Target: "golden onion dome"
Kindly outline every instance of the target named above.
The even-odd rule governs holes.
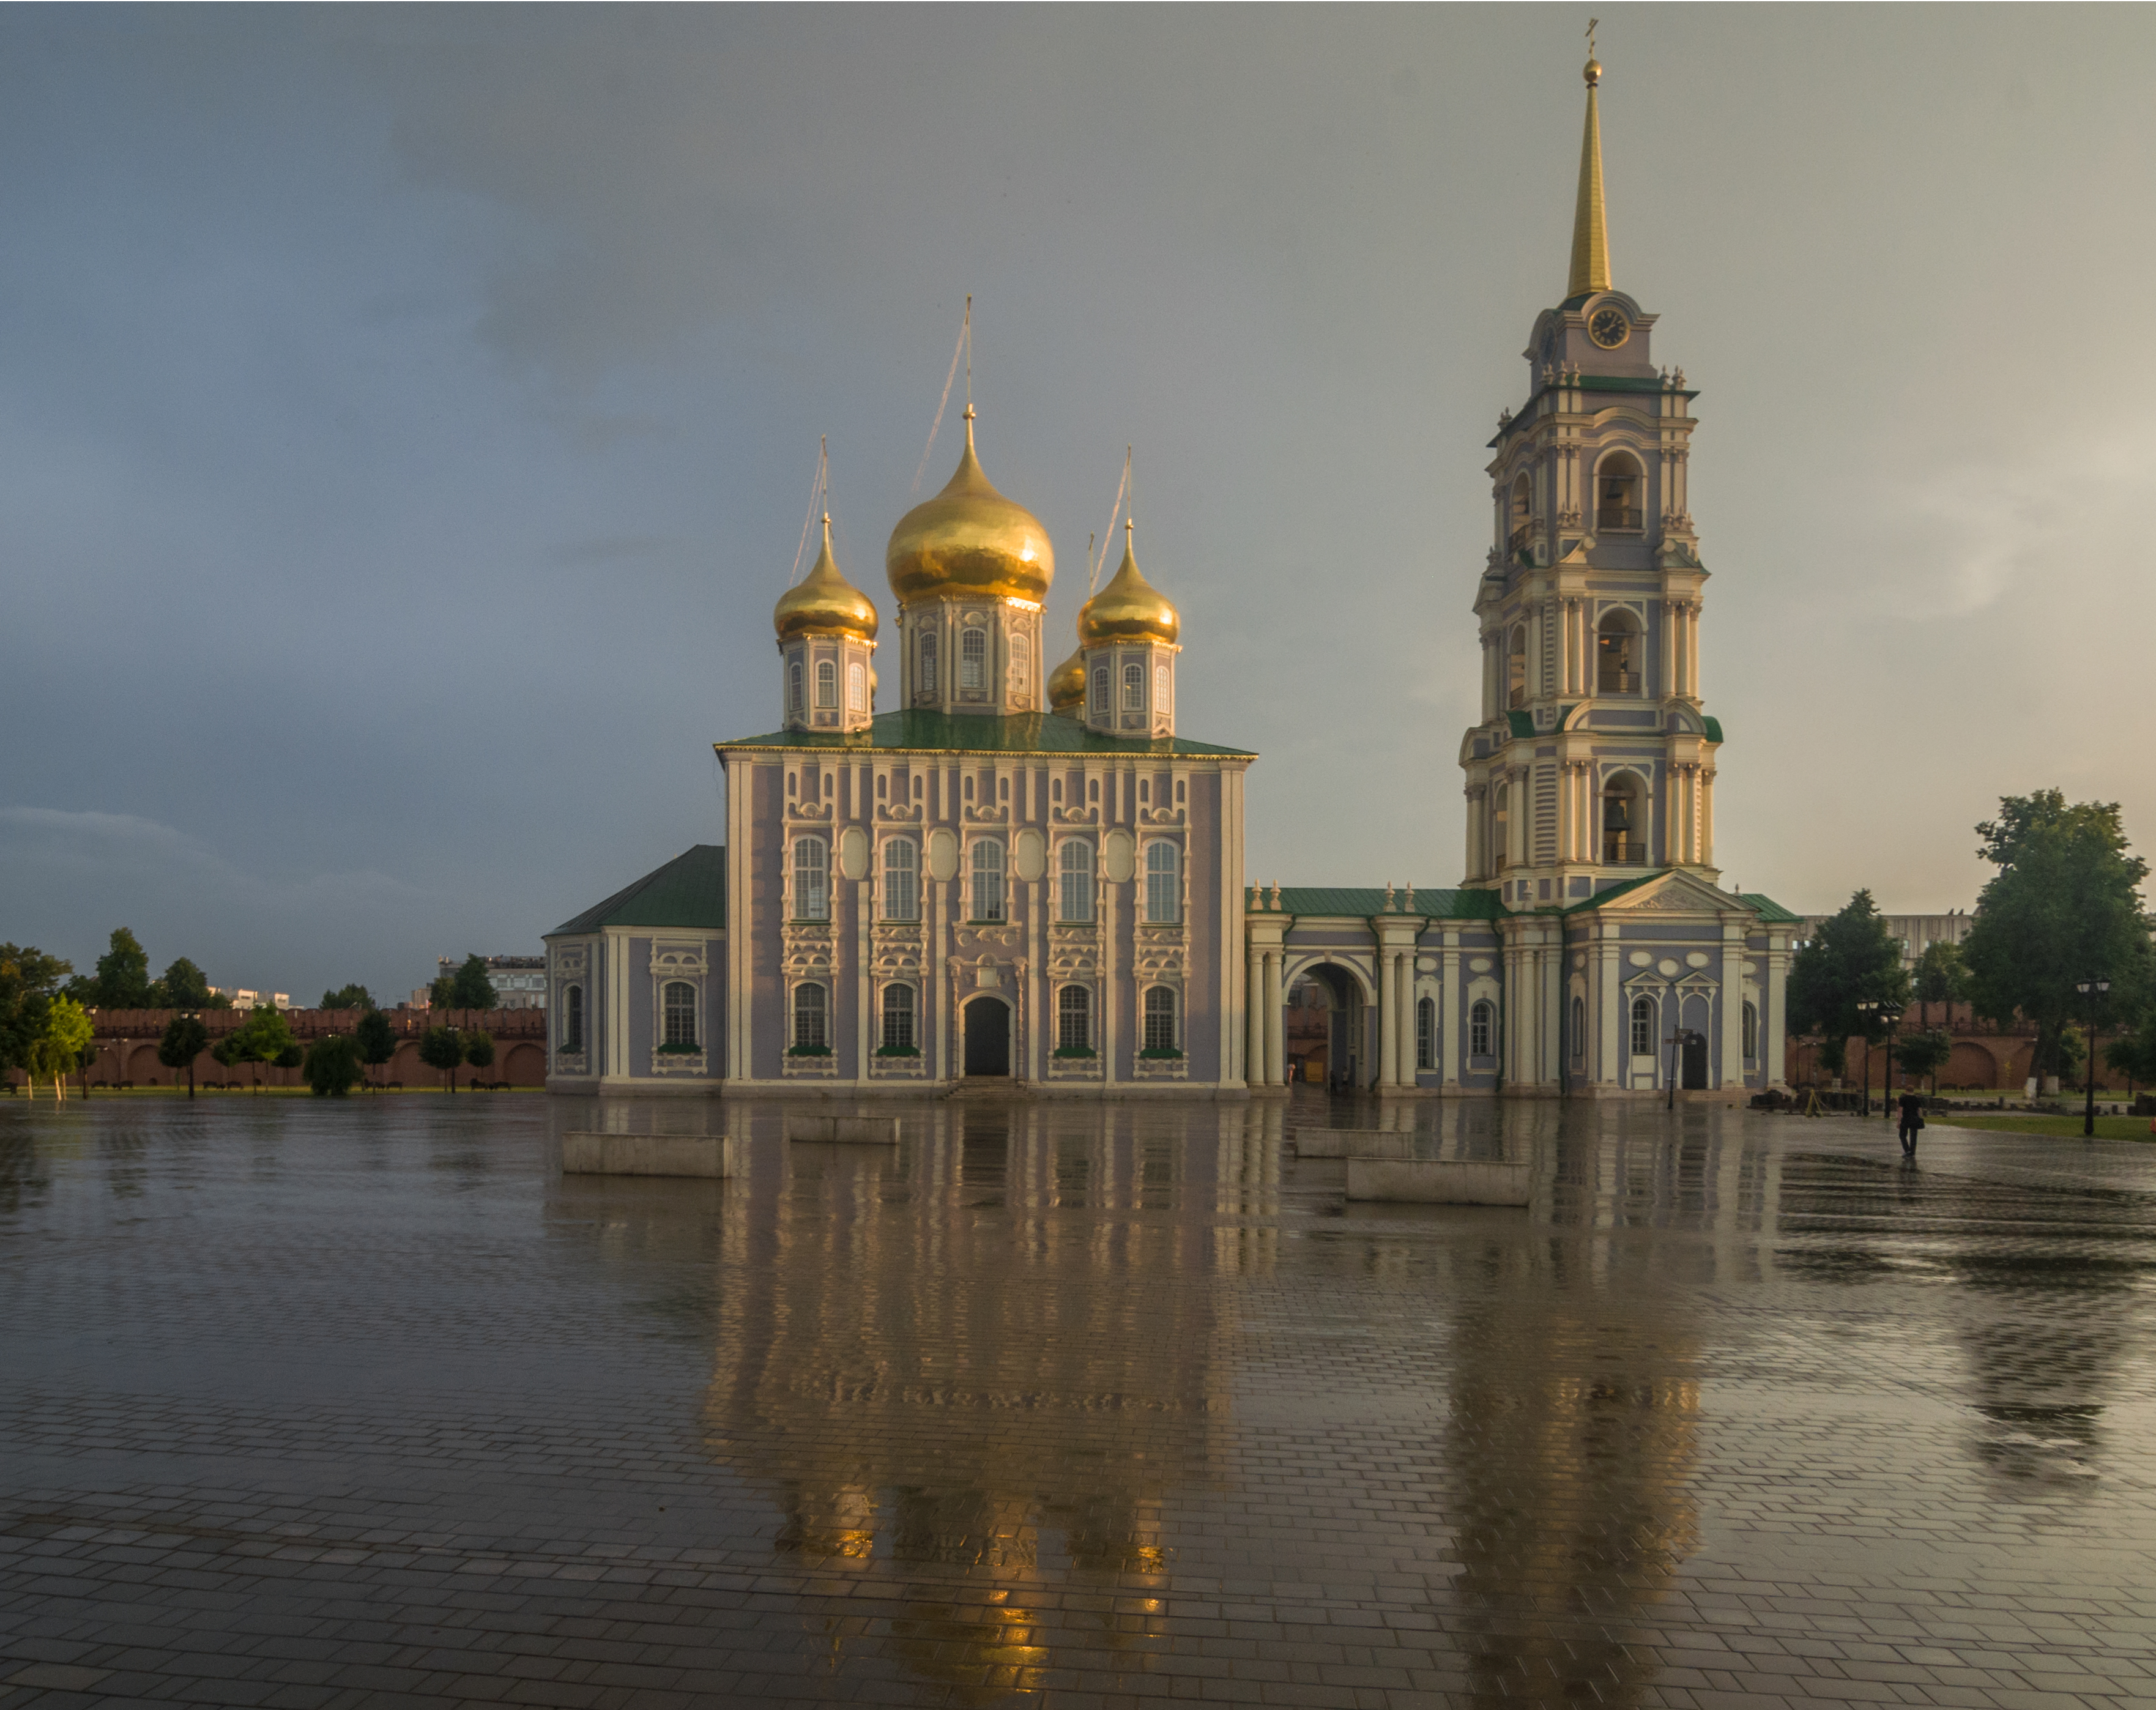
[[[1131,526],[1127,524],[1127,549],[1122,564],[1113,578],[1081,609],[1077,624],[1082,644],[1089,646],[1139,639],[1174,645],[1179,636],[1179,615],[1175,606],[1147,582],[1137,565],[1131,541]]]
[[[807,577],[782,596],[774,609],[774,626],[780,643],[803,635],[848,635],[866,642],[874,640],[880,624],[875,608],[865,594],[851,585],[838,570],[832,552],[830,517],[824,515],[822,550]]]
[[[1080,648],[1055,669],[1047,680],[1047,695],[1051,711],[1060,713],[1081,708],[1085,699],[1086,679],[1082,642]]]
[[[893,530],[886,551],[889,585],[901,603],[927,598],[1020,599],[1038,606],[1045,603],[1054,572],[1053,549],[1043,525],[1031,512],[1001,495],[989,482],[976,458],[972,410],[966,416],[966,444],[957,469],[943,490],[907,512]]]

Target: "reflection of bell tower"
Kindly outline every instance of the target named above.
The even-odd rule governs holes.
[[[1721,728],[1701,711],[1697,627],[1705,579],[1686,491],[1692,393],[1681,374],[1654,366],[1650,342],[1656,316],[1611,284],[1599,127],[1599,64],[1591,58],[1568,294],[1537,318],[1527,349],[1532,390],[1520,413],[1501,415],[1491,464],[1495,539],[1476,598],[1484,657],[1481,714],[1460,749],[1468,802],[1466,884],[1498,890],[1512,909],[1570,903],[1650,870],[1682,866],[1712,878],[1712,785]]]

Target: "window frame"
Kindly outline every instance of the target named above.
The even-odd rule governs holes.
[[[1143,924],[1174,927],[1182,923],[1182,850],[1172,839],[1157,838],[1146,844],[1144,865],[1146,885]],[[1165,851],[1168,860],[1164,869],[1157,865],[1156,852]],[[1163,897],[1166,912],[1162,911]]]
[[[1144,707],[1144,668],[1142,661],[1127,661],[1122,668],[1122,711],[1142,711]]]
[[[1095,901],[1096,893],[1098,865],[1092,841],[1086,837],[1064,838],[1058,847],[1057,921],[1059,924],[1092,925],[1096,919]]]
[[[1001,840],[985,836],[976,840],[968,851],[968,922],[1004,923],[1009,921],[1008,854]],[[985,850],[994,850],[993,860],[984,865],[981,855]],[[983,903],[993,902],[994,912],[983,912]]]
[[[1060,1051],[1090,1051],[1093,1049],[1091,1025],[1091,991],[1089,986],[1075,982],[1065,983],[1057,989],[1056,1008],[1056,1049]]]
[[[661,1045],[697,1048],[701,1030],[701,995],[694,982],[675,978],[662,983],[660,996]],[[677,993],[685,1000],[685,1025],[677,1030],[676,1022],[685,1013],[676,1004]],[[677,1031],[686,1035],[677,1038]]]
[[[1471,1007],[1469,1019],[1469,1051],[1471,1058],[1487,1059],[1495,1057],[1495,1007],[1489,999],[1476,999]]]
[[[1436,1070],[1437,1018],[1437,1003],[1435,998],[1426,994],[1418,998],[1416,1004],[1415,1066],[1418,1072]]]
[[[804,980],[795,985],[789,1006],[790,1050],[803,1051],[829,1051],[831,1048],[831,1008],[829,989],[819,980]],[[814,1019],[814,1039],[803,1037],[803,1022]],[[817,995],[812,1006],[804,1001],[812,992]]]
[[[1142,1034],[1142,1052],[1158,1055],[1182,1053],[1180,1037],[1181,1019],[1179,995],[1173,987],[1157,983],[1146,988],[1141,996]]]
[[[562,1021],[557,1048],[559,1052],[574,1055],[583,1051],[584,1004],[582,981],[570,981],[563,986],[562,998]]]
[[[797,659],[788,664],[788,714],[798,717],[806,711],[804,675],[802,661]]]
[[[848,664],[846,676],[847,706],[850,711],[858,713],[867,710],[868,702],[867,683],[867,669],[864,663],[857,660]]]
[[[830,860],[829,844],[820,836],[804,834],[794,839],[791,870],[791,906],[789,918],[797,921],[829,922],[831,917]],[[803,853],[813,847],[814,860],[804,861]],[[813,883],[813,894],[804,894],[804,886]],[[810,911],[807,904],[814,901],[814,911]]]
[[[937,633],[932,629],[922,632],[918,643],[917,667],[921,689],[932,694],[937,692],[938,655]]]
[[[988,636],[983,626],[967,625],[961,632],[961,649],[958,686],[961,690],[982,690],[987,687],[988,664]]]
[[[918,994],[913,983],[902,980],[886,983],[878,995],[878,1034],[880,1051],[894,1055],[917,1054],[919,1049]],[[893,999],[902,994],[903,1004],[898,1009],[893,1009]],[[894,1038],[894,1033],[902,1033],[903,1038]]]
[[[1629,1035],[1628,1042],[1631,1047],[1630,1055],[1635,1058],[1656,1058],[1656,1039],[1658,1007],[1650,994],[1637,994],[1628,1007]],[[1640,1049],[1644,1036],[1645,1049]]]
[[[814,691],[816,711],[835,711],[838,706],[839,681],[837,660],[829,659],[815,660]]]
[[[881,918],[890,922],[911,923],[921,919],[920,887],[921,860],[919,845],[910,836],[894,836],[885,840],[880,866],[882,882],[880,901]],[[907,906],[903,912],[893,906],[902,885]]]
[[[1103,664],[1096,666],[1091,675],[1091,709],[1095,716],[1105,716],[1110,712],[1111,695],[1111,673],[1107,665]]]

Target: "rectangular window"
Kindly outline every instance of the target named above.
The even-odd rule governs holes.
[[[1096,668],[1092,673],[1091,703],[1095,715],[1106,715],[1109,710],[1110,676],[1108,669],[1103,665]]]
[[[972,852],[972,877],[973,892],[971,919],[982,922],[1001,921],[1005,918],[1005,879],[1003,844],[985,838],[974,845]]]
[[[1630,1034],[1631,1052],[1634,1056],[1652,1056],[1655,1053],[1654,1024],[1655,1014],[1652,1001],[1644,997],[1635,1000],[1630,1013]]]
[[[980,629],[968,629],[963,633],[960,686],[963,689],[977,690],[986,686],[987,636]]]
[[[1061,844],[1059,859],[1060,878],[1059,917],[1064,922],[1083,923],[1092,922],[1095,891],[1093,848],[1089,841],[1075,836]]]
[[[921,634],[919,644],[920,689],[932,695],[937,690],[937,637],[932,631]]]
[[[850,710],[855,712],[865,711],[867,706],[866,670],[865,665],[856,662],[848,666],[848,702]]]
[[[1175,994],[1167,987],[1150,987],[1145,994],[1143,1022],[1143,1050],[1149,1052],[1168,1053],[1178,1050]]]
[[[906,1052],[916,1050],[915,993],[911,985],[893,984],[883,989],[881,1047],[888,1052]]]
[[[1014,695],[1021,696],[1028,693],[1029,684],[1029,640],[1024,634],[1014,634],[1009,640],[1010,675],[1011,688]]]
[[[1090,990],[1084,986],[1065,985],[1058,994],[1057,1019],[1057,1040],[1059,1050],[1083,1050],[1090,1048]]]
[[[825,660],[816,663],[816,705],[819,709],[834,709],[837,705],[837,666],[834,661]]]
[[[1436,1066],[1436,1004],[1434,999],[1426,997],[1418,1000],[1416,1014],[1416,1066],[1419,1071],[1433,1070]]]
[[[1143,706],[1144,695],[1143,684],[1144,674],[1142,665],[1133,663],[1125,665],[1123,672],[1123,706],[1126,711],[1141,711]]]
[[[1471,1012],[1470,1051],[1473,1056],[1484,1059],[1492,1055],[1492,1033],[1493,1014],[1492,1007],[1487,1000],[1480,1000],[1474,1004]]]
[[[824,920],[829,917],[828,865],[826,845],[819,839],[805,837],[797,840],[794,850],[794,918],[801,920]]]
[[[918,846],[910,839],[894,839],[885,845],[883,911],[886,920],[911,922],[919,917]]]
[[[670,1046],[694,1048],[696,1040],[695,989],[686,982],[675,981],[666,983],[663,994],[663,1044]]]
[[[1174,924],[1180,919],[1180,878],[1178,846],[1164,840],[1156,840],[1147,848],[1146,922],[1152,924]]]

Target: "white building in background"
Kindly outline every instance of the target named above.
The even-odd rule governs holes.
[[[495,956],[485,958],[487,976],[496,994],[496,1008],[503,1009],[544,1009],[547,1006],[546,958],[542,956]],[[438,958],[439,974],[443,977],[452,977],[462,968],[465,958]],[[412,1008],[430,1008],[430,988],[414,990],[411,999]]]
[[[1904,968],[1913,970],[1932,943],[1942,942],[1958,945],[1965,940],[1975,918],[1973,911],[1956,909],[1943,914],[1895,914],[1882,917],[1888,935],[1900,943]],[[1812,914],[1802,917],[1798,942],[1809,942],[1832,914]]]

